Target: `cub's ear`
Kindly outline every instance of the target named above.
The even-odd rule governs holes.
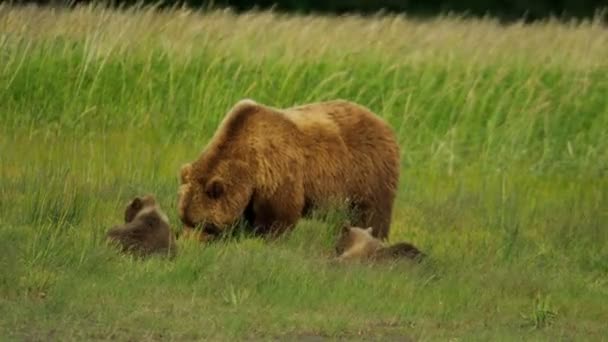
[[[222,196],[224,192],[224,186],[223,182],[219,179],[212,179],[208,184],[206,188],[205,187],[205,192],[208,197],[212,199],[216,199]]]
[[[125,223],[128,223],[132,221],[137,214],[143,207],[144,204],[142,199],[139,197],[135,197],[127,206],[124,213],[124,219]]]
[[[344,234],[348,233],[350,230],[350,224],[348,222],[344,222],[346,223],[343,223],[341,229],[341,233]]]
[[[190,178],[192,170],[192,165],[188,163],[184,164],[183,164],[180,169],[180,180],[182,184],[186,183]]]
[[[371,235],[373,232],[373,227],[369,226],[371,227],[367,227],[365,230],[367,233]]]
[[[129,206],[133,209],[136,210],[140,210],[143,206],[143,200],[139,197],[135,197],[131,202]]]

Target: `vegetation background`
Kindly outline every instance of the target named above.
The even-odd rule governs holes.
[[[237,14],[228,10],[198,12],[186,9],[157,10],[150,8],[109,9],[101,6],[40,7],[0,5],[0,328],[0,336],[7,340],[134,339],[140,340],[349,338],[443,340],[601,340],[608,336],[608,159],[608,33],[598,16],[570,24],[552,20],[504,25],[492,19],[464,19],[457,16],[440,16],[423,21],[399,15],[345,16],[291,15],[266,11]],[[120,256],[102,243],[105,230],[121,221],[123,207],[135,194],[155,193],[179,233],[176,204],[178,166],[197,157],[229,107],[244,97],[279,107],[342,97],[365,105],[386,119],[397,132],[402,149],[402,174],[390,239],[412,241],[432,257],[420,266],[336,266],[329,262],[339,210],[325,219],[303,220],[293,234],[273,243],[246,237],[204,247],[180,240],[179,256],[173,261],[156,258],[142,261]]]
[[[146,4],[164,7],[185,5],[192,8],[209,7],[230,7],[239,11],[247,11],[255,8],[262,9],[272,9],[280,11],[304,13],[373,13],[379,11],[397,13],[405,13],[416,16],[431,16],[448,12],[473,16],[484,16],[488,15],[508,21],[517,20],[523,18],[527,21],[532,21],[553,16],[564,18],[587,18],[592,17],[598,12],[604,11],[608,6],[608,0],[491,0],[487,1],[479,0],[105,0],[106,3],[117,6],[140,4]],[[12,0],[13,3],[34,3],[45,4],[62,3],[66,0]],[[99,2],[99,0],[70,0],[71,4],[79,4]]]

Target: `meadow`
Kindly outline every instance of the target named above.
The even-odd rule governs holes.
[[[400,16],[298,16],[259,11],[238,15],[222,9],[202,13],[181,9],[159,11],[149,8],[112,10],[89,5],[73,9],[0,6],[0,335],[2,340],[270,340],[361,339],[434,341],[485,340],[604,340],[608,334],[608,33],[598,20],[565,23],[549,20],[532,24],[502,25],[490,19],[469,19],[447,16],[424,20]],[[198,157],[226,111],[242,97],[277,107],[341,98],[361,103],[387,120],[398,135],[402,150],[402,170],[390,241],[411,241],[431,256],[422,265],[337,265],[330,263],[339,211],[324,218],[303,220],[292,234],[274,242],[245,237],[205,246],[181,240],[177,259],[152,258],[144,261],[122,256],[104,245],[103,233],[122,219],[123,206],[136,194],[155,193],[178,233],[181,229],[176,211],[179,166]]]

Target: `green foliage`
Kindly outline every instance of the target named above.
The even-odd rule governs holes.
[[[558,315],[550,308],[549,301],[549,297],[543,298],[538,294],[534,301],[533,309],[530,315],[522,315],[525,320],[527,324],[536,329],[544,328],[549,325],[553,319]]]
[[[606,32],[597,22],[567,26],[550,22],[529,26],[501,26],[492,21],[451,18],[415,22],[401,17],[358,18],[288,17],[264,12],[240,16],[215,11],[202,15],[186,11],[110,10],[94,7],[57,11],[2,6],[0,10],[0,282],[0,332],[6,339],[216,340],[325,337],[438,340],[510,340],[599,339],[606,334],[608,286],[607,212],[608,204],[608,100]],[[178,256],[172,261],[157,257],[143,261],[119,255],[102,241],[106,230],[121,221],[123,206],[136,194],[155,193],[179,233],[176,208],[179,165],[196,158],[230,106],[243,97],[278,107],[336,98],[354,100],[376,111],[396,129],[402,149],[402,173],[390,240],[413,242],[431,257],[421,265],[399,264],[391,266],[338,265],[331,262],[336,229],[346,217],[338,210],[301,221],[293,233],[274,241],[242,236],[206,246],[179,240]]]

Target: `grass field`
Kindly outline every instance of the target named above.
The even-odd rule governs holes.
[[[181,10],[158,12],[148,9],[115,11],[91,6],[69,10],[0,6],[0,335],[2,340],[169,340],[300,339],[329,338],[399,340],[554,340],[600,341],[608,336],[608,33],[598,22],[538,24],[502,26],[490,20],[467,20],[451,17],[422,21],[404,17],[328,17],[288,16],[264,12],[238,16],[222,10],[201,14]],[[391,241],[410,240],[430,255],[430,261],[417,266],[337,266],[329,262],[338,212],[326,220],[303,220],[292,235],[273,243],[247,237],[205,247],[181,241],[178,257],[172,261],[156,258],[140,261],[120,256],[102,243],[104,231],[121,221],[124,204],[135,195],[152,192],[160,199],[177,231],[181,230],[176,210],[179,165],[197,158],[225,112],[242,97],[279,107],[337,98],[360,102],[388,120],[398,134],[402,149],[401,185],[395,207]]]

